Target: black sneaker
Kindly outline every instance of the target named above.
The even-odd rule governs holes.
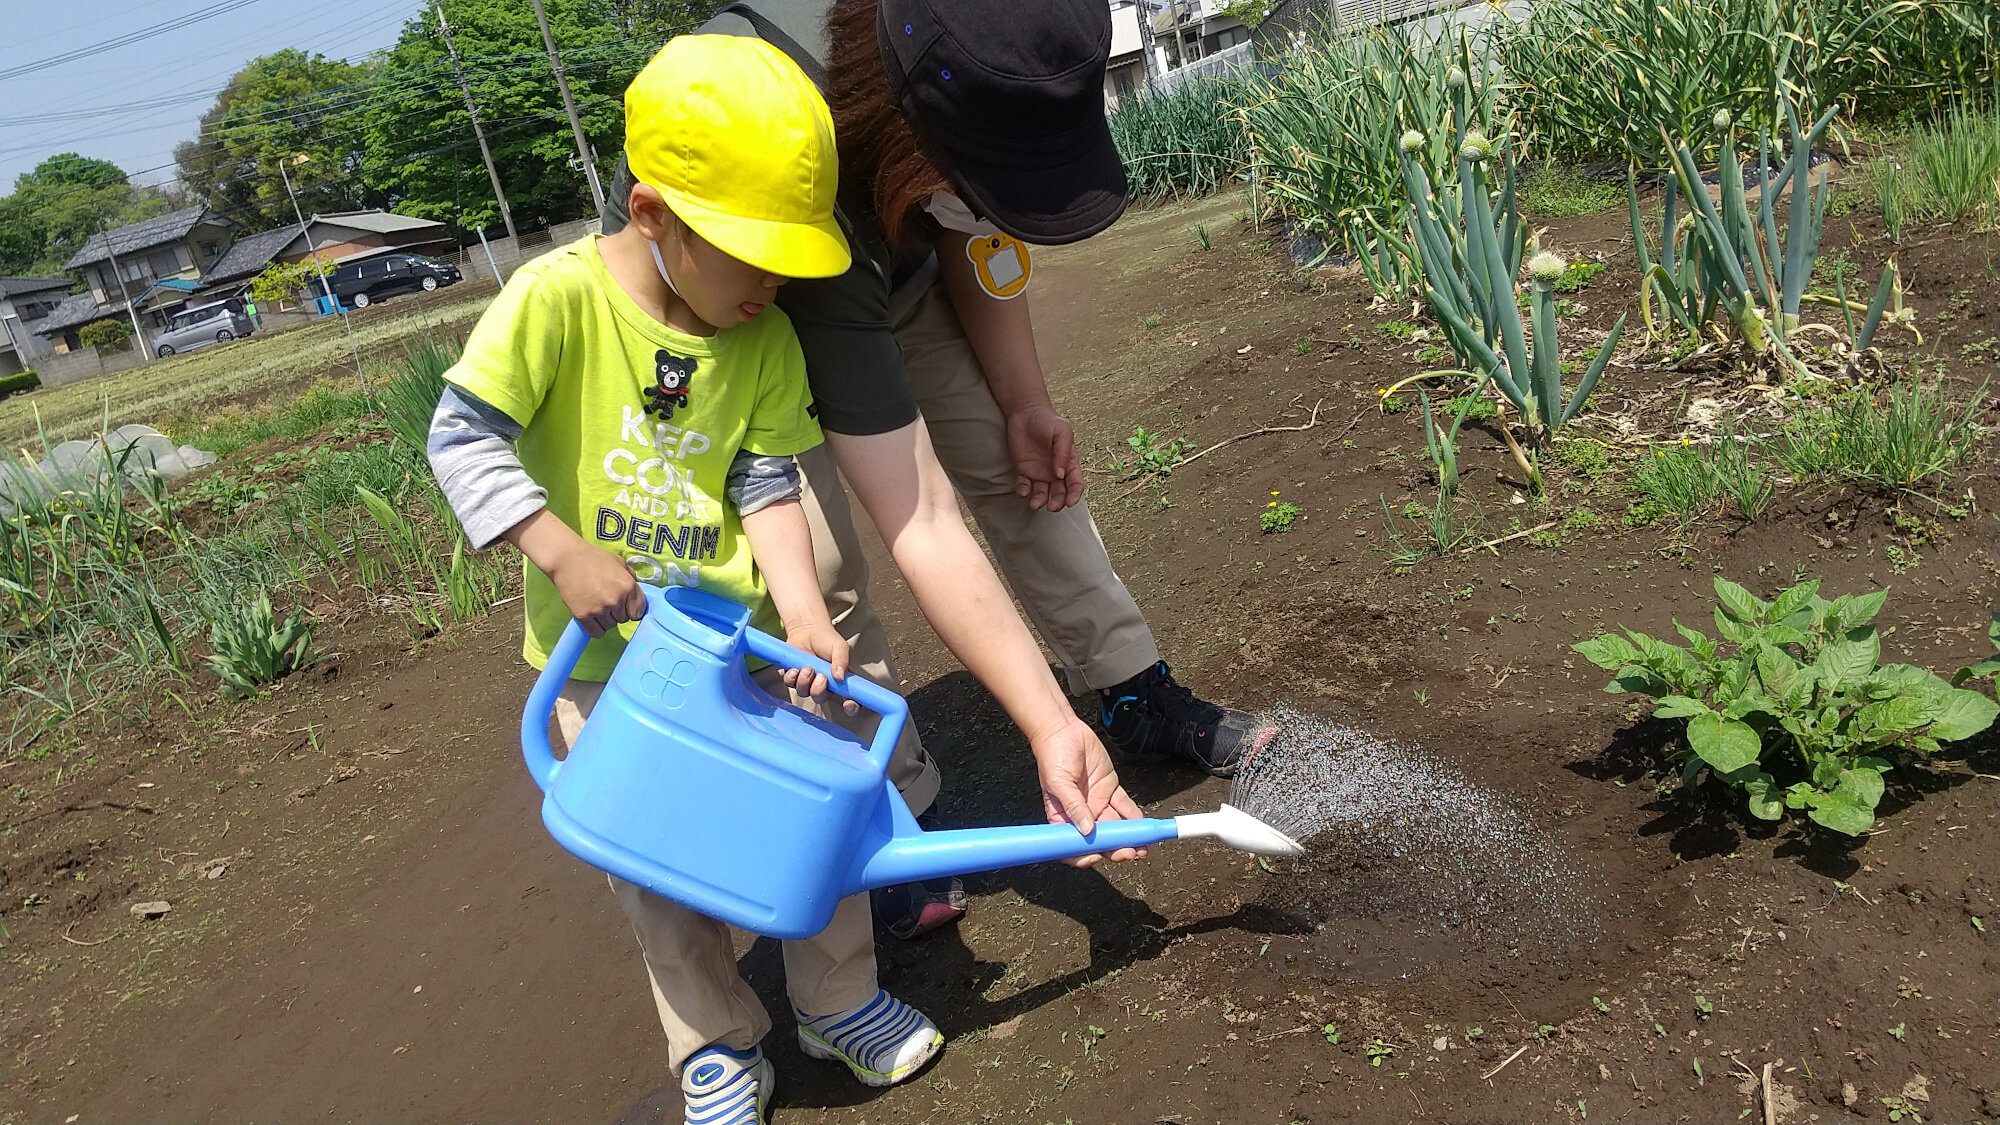
[[[1168,665],[1162,662],[1119,685],[1101,692],[1101,722],[1107,747],[1120,763],[1142,764],[1186,760],[1216,777],[1231,777],[1244,757],[1268,741],[1277,728],[1247,713],[1205,702],[1174,680]]]

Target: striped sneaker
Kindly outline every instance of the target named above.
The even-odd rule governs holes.
[[[763,1125],[774,1084],[774,1069],[758,1047],[738,1052],[722,1046],[710,1046],[687,1058],[682,1075],[686,1125]]]
[[[844,1063],[864,1085],[887,1088],[911,1076],[935,1055],[944,1043],[940,1032],[925,1015],[879,989],[874,998],[856,1008],[824,1017],[810,1017],[797,1011],[799,1045],[809,1057],[838,1060]]]

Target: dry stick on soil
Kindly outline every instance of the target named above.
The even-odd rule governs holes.
[[[1481,1080],[1489,1080],[1507,1066],[1517,1059],[1528,1049],[1528,1045],[1524,1044],[1505,1060],[1492,1069],[1481,1076]]]
[[[1308,423],[1295,426],[1278,426],[1264,427],[1228,438],[1176,462],[1166,471],[1171,472],[1228,445],[1251,437],[1280,432],[1298,432],[1314,428],[1317,423],[1317,417],[1324,399],[1315,402]],[[1121,500],[1147,486],[1148,480],[1142,479],[1113,500]],[[1349,429],[1359,422],[1359,414],[1350,425]]]
[[[1767,1061],[1762,1068],[1762,1082],[1763,1102],[1765,1125],[1777,1125],[1777,1119],[1775,1114],[1772,1087],[1772,1077],[1773,1063]]]
[[[1524,529],[1505,536],[1482,542],[1475,546],[1462,549],[1460,554],[1470,554],[1531,535],[1555,527],[1558,521],[1549,521],[1535,527]]]
[[[62,939],[71,944],[86,947],[90,947],[102,944],[110,940],[117,935],[115,931],[103,938],[92,941],[85,941],[71,937],[70,932],[78,923],[72,923],[70,927],[61,935]]]
[[[1282,1037],[1307,1031],[1309,1027],[1305,1024],[1291,1029],[1267,1034],[1253,1039],[1253,1044],[1261,1044]]]

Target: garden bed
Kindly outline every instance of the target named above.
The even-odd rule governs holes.
[[[1421,775],[1404,815],[1329,836],[1303,874],[1197,845],[1159,846],[1146,862],[1086,873],[1050,865],[978,877],[966,922],[923,943],[882,943],[883,984],[937,1016],[950,1042],[940,1062],[908,1085],[876,1095],[801,1057],[780,1017],[778,1121],[1752,1121],[1774,1121],[2000,1118],[1994,1086],[1999,748],[1991,732],[1924,767],[1894,772],[1875,833],[1855,841],[1747,818],[1735,800],[1669,793],[1662,752],[1673,732],[1569,647],[1618,626],[1671,636],[1673,619],[1707,628],[1718,573],[1766,596],[1806,576],[1830,595],[1888,588],[1883,656],[1947,672],[1980,656],[2000,585],[1994,529],[2000,489],[1993,438],[1916,500],[1851,482],[1779,487],[1757,517],[1635,518],[1634,473],[1654,445],[1691,435],[1686,404],[1709,397],[1753,418],[1765,401],[1719,364],[1683,366],[1623,347],[1575,435],[1597,443],[1549,465],[1546,502],[1532,496],[1495,432],[1471,421],[1459,439],[1466,542],[1437,557],[1406,558],[1434,495],[1418,406],[1385,414],[1380,390],[1424,368],[1426,318],[1372,304],[1360,276],[1299,276],[1235,197],[1131,214],[1108,235],[1042,257],[1036,301],[1044,362],[1089,454],[1091,501],[1109,548],[1183,681],[1244,707],[1289,706],[1390,740],[1374,793]],[[512,728],[527,686],[512,609],[427,639],[337,575],[324,584],[322,647],[342,656],[246,705],[215,702],[203,680],[138,719],[5,759],[3,1038],[11,1071],[0,1120],[639,1120],[676,1099],[628,928],[602,883],[542,833]],[[989,697],[956,670],[879,556],[876,581],[925,738],[946,769],[941,815],[963,825],[1035,816],[1024,750]],[[1983,236],[1962,228],[1907,232],[1900,260],[1926,346],[1884,338],[1895,371],[1935,377],[1993,426],[1996,316]],[[1628,227],[1617,211],[1551,221],[1545,245],[1608,268],[1570,298],[1579,342],[1637,303]],[[1214,806],[1229,785],[1179,771],[1127,770],[1133,795],[1161,814]],[[1192,453],[1245,434],[1166,475],[1135,475],[1134,426]],[[745,942],[747,971],[776,1013],[784,1007],[776,946]],[[1879,247],[1866,221],[1832,220],[1825,243],[1872,269]],[[1464,823],[1505,826],[1505,839],[1452,837]],[[174,903],[156,922],[126,912],[150,898]],[[1284,530],[1261,530],[1279,503],[1295,509]]]

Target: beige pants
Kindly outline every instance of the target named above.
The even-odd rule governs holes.
[[[728,925],[612,876],[607,877],[639,939],[659,1017],[668,1040],[670,1069],[678,1077],[688,1056],[714,1043],[742,1051],[759,1043],[771,1028],[771,1019],[757,995],[739,975]],[[810,1016],[823,1016],[853,1008],[873,998],[878,988],[869,897],[864,892],[841,900],[828,927],[813,937],[782,942],[788,993],[794,1008]],[[603,690],[604,684],[571,679],[557,698],[555,714],[564,750],[573,743]],[[810,708],[810,702],[789,696],[775,668],[766,667],[752,677],[766,690]],[[867,720],[836,714],[827,716],[851,730]]]
[[[1006,441],[1005,421],[942,286],[933,285],[894,327],[936,454],[980,528],[1005,578],[1041,636],[1065,667],[1072,691],[1079,693],[1116,685],[1160,661],[1159,651],[1143,615],[1114,570],[1086,505],[1080,504],[1055,513],[1033,510],[1015,493],[1016,475]],[[868,670],[863,654],[887,668],[888,644],[866,594],[867,568],[831,455],[823,446],[799,457],[808,485],[806,507],[822,584],[830,612],[855,651],[856,666]],[[899,757],[935,771],[919,745],[899,749]],[[934,780],[920,803],[911,789],[910,808],[921,813],[937,792]],[[900,689],[900,679],[883,679]]]

